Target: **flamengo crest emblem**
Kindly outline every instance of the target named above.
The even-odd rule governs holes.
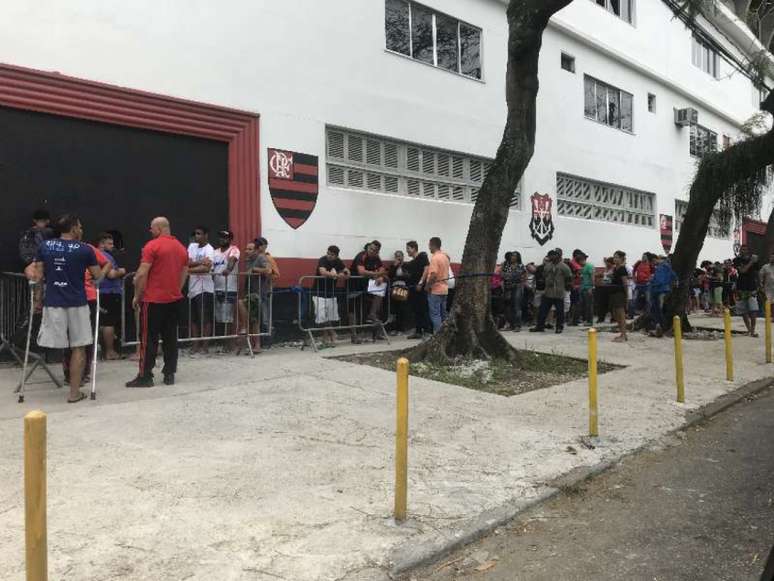
[[[297,229],[307,221],[315,207],[318,195],[318,157],[304,154],[275,149],[268,149],[268,166],[269,188],[272,200],[279,214],[291,228]]]
[[[552,200],[549,194],[540,194],[536,193],[531,196],[531,202],[532,212],[530,224],[530,228],[531,236],[542,246],[546,244],[553,236],[555,228],[552,216]]]

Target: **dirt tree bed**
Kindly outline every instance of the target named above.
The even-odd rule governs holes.
[[[574,358],[525,350],[521,351],[523,370],[506,361],[460,360],[453,366],[438,366],[423,362],[412,364],[410,368],[410,375],[456,385],[480,391],[509,397],[564,383],[587,376],[587,361]],[[397,359],[402,355],[399,351],[379,352],[350,355],[335,358],[339,360],[395,371]],[[612,364],[600,362],[598,366],[599,374],[621,368]]]

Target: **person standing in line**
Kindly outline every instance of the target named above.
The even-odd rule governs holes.
[[[340,258],[340,250],[338,246],[332,245],[327,248],[326,254],[319,259],[315,273],[316,278],[312,290],[312,302],[314,310],[315,324],[322,327],[329,327],[340,323],[339,302],[336,294],[338,282],[348,280],[350,271]],[[330,329],[323,332],[322,347],[327,348],[336,347],[337,337],[335,330]]]
[[[249,325],[249,332],[256,335],[270,333],[270,296],[272,289],[272,274],[273,270],[266,253],[268,242],[265,238],[260,237],[246,245],[246,255],[245,270],[247,274],[244,292],[246,299],[240,302],[240,325]],[[261,337],[257,336],[252,343],[254,353],[262,352]],[[239,334],[244,334],[248,333],[248,328],[244,328]],[[241,343],[237,347],[237,355],[241,350]]]
[[[748,246],[744,245],[740,249],[739,255],[734,259],[733,264],[738,273],[737,288],[736,314],[741,315],[750,336],[757,337],[756,328],[756,319],[759,308],[757,297],[760,267],[757,255],[751,254]]]
[[[530,332],[545,332],[546,320],[552,307],[555,311],[556,322],[555,333],[559,334],[563,332],[565,317],[565,295],[572,282],[572,273],[568,265],[562,261],[562,255],[555,250],[551,250],[548,254],[548,261],[544,266],[543,274],[545,282],[545,289],[541,303],[536,326],[530,329]]]
[[[653,256],[647,252],[642,255],[641,259],[634,264],[633,269],[633,279],[635,286],[634,295],[629,315],[633,319],[639,313],[646,313],[650,311],[650,283],[654,273]]]
[[[626,324],[626,310],[628,299],[630,273],[626,266],[626,254],[622,251],[618,250],[613,254],[614,268],[611,280],[611,288],[609,298],[610,306],[614,318],[617,322],[619,329],[619,336],[612,340],[615,342],[628,342]]]
[[[123,278],[126,274],[126,269],[119,267],[113,254],[114,248],[114,240],[112,235],[103,231],[98,237],[97,242],[98,248],[111,264],[111,270],[107,273],[106,277],[99,286],[101,313],[100,322],[101,334],[105,350],[104,356],[105,360],[116,360],[122,358],[115,348],[116,330],[121,324],[123,285]]]
[[[234,313],[237,301],[239,280],[238,273],[238,265],[240,257],[240,250],[233,242],[234,234],[228,230],[221,230],[218,234],[218,248],[214,251],[213,262],[213,273],[215,296],[215,322],[224,325],[223,334],[229,334],[227,326],[234,323]],[[226,351],[225,345],[222,351]]]
[[[570,293],[570,307],[569,326],[578,326],[581,318],[581,302],[580,298],[581,276],[582,267],[578,259],[579,255],[583,254],[580,249],[575,249],[570,260],[568,265],[573,275],[572,283]]]
[[[127,388],[148,388],[154,385],[153,375],[160,336],[163,342],[164,365],[162,371],[165,385],[174,385],[178,359],[177,328],[182,298],[182,290],[188,275],[189,256],[184,246],[172,236],[169,221],[164,217],[155,217],[150,224],[150,232],[153,238],[144,246],[141,256],[141,262],[134,279],[135,292],[133,300],[133,307],[141,311],[141,319],[139,372],[136,378],[126,383]]]
[[[434,333],[438,332],[447,317],[446,303],[448,294],[448,281],[450,273],[450,262],[448,257],[442,250],[442,243],[440,237],[432,237],[429,242],[429,248],[431,255],[427,278],[427,286],[429,290],[428,301],[429,313]]]
[[[581,251],[576,258],[577,263],[581,267],[580,274],[581,281],[579,290],[580,310],[580,316],[584,325],[589,326],[593,325],[594,308],[593,301],[594,277],[594,267],[592,263],[588,261],[588,255]]]
[[[390,283],[391,302],[390,305],[395,316],[390,334],[393,335],[403,334],[406,330],[408,310],[408,305],[407,301],[409,280],[411,275],[406,265],[404,253],[400,250],[394,252],[394,260],[388,271],[388,276]]]
[[[42,242],[33,261],[25,269],[26,277],[35,282],[45,281],[46,287],[41,325],[37,341],[44,348],[69,350],[69,389],[68,403],[75,403],[87,398],[80,390],[86,359],[85,349],[93,343],[85,286],[84,273],[87,269],[94,278],[99,278],[101,272],[93,248],[80,241],[83,229],[79,218],[73,214],[65,214],[56,221],[60,237],[46,240]]]
[[[408,336],[409,339],[422,339],[425,333],[432,334],[432,324],[430,320],[427,294],[423,286],[429,264],[428,255],[423,251],[419,253],[418,242],[411,240],[406,245],[406,252],[411,259],[405,266],[409,273],[409,281],[410,301],[414,314],[415,330],[413,334]]]
[[[507,317],[511,331],[517,332],[521,331],[522,321],[522,306],[524,283],[526,276],[526,269],[523,263],[520,252],[516,251],[512,251],[503,266],[501,272],[507,312]]]
[[[199,341],[194,341],[190,350],[191,355],[199,353],[208,354],[208,343],[206,337],[211,336],[214,306],[214,282],[211,274],[214,256],[214,249],[208,241],[209,230],[203,226],[196,226],[193,231],[193,240],[187,250],[189,258],[188,268],[190,277],[188,287],[188,295],[192,338],[204,338]]]
[[[669,259],[664,256],[657,256],[655,259],[655,270],[653,278],[651,282],[651,313],[655,326],[656,336],[661,337],[665,326],[663,307],[667,296],[672,290],[674,284],[677,280],[677,276],[672,269]]]
[[[22,235],[19,242],[19,256],[25,268],[36,259],[38,250],[43,241],[54,237],[54,233],[50,226],[50,213],[45,209],[37,209],[32,216],[32,227],[26,230]]]
[[[762,287],[767,301],[771,303],[774,302],[774,253],[772,253],[769,258],[769,262],[761,268],[760,275]]]

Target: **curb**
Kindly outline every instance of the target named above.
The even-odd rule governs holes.
[[[395,579],[413,570],[436,562],[448,554],[485,536],[500,527],[515,519],[518,515],[560,494],[564,488],[575,486],[602,474],[626,458],[642,452],[653,443],[649,442],[613,461],[577,467],[547,483],[548,488],[536,497],[528,500],[510,502],[483,512],[459,525],[440,532],[435,538],[417,542],[410,540],[393,550],[387,560],[389,564],[389,577]],[[774,377],[754,381],[744,385],[708,404],[687,413],[685,423],[664,436],[689,428],[722,412],[748,397],[774,386]]]

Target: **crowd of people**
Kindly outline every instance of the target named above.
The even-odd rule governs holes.
[[[246,335],[255,351],[261,350],[260,336],[270,336],[270,294],[280,275],[278,263],[267,251],[268,241],[261,236],[247,243],[242,252],[234,243],[234,234],[226,229],[218,231],[215,247],[209,243],[209,229],[201,225],[194,228],[187,250],[172,234],[168,219],[159,216],[150,223],[151,240],[143,248],[139,266],[132,279],[132,306],[139,320],[139,373],[126,387],[151,387],[160,338],[163,342],[164,364],[162,371],[165,385],[174,384],[177,367],[177,341],[184,303],[188,305],[193,354],[206,353],[215,326],[238,326],[237,335]],[[665,326],[663,305],[678,281],[667,256],[646,253],[630,267],[625,253],[619,250],[597,267],[580,248],[566,258],[560,248],[551,249],[540,263],[524,263],[519,251],[508,251],[494,273],[463,273],[456,276],[489,276],[493,315],[499,329],[517,332],[529,324],[531,332],[563,332],[565,326],[593,325],[609,319],[619,327],[616,342],[627,341],[627,321],[643,314],[657,336]],[[65,350],[64,373],[70,385],[69,403],[85,398],[80,389],[88,374],[96,323],[97,295],[100,299],[99,333],[105,360],[118,359],[116,330],[121,323],[127,271],[116,261],[114,233],[102,232],[90,243],[83,242],[83,225],[75,214],[62,215],[52,226],[45,210],[34,213],[32,227],[20,238],[20,256],[26,265],[25,274],[39,285],[32,295],[42,304],[42,318],[37,342],[41,347]],[[324,347],[336,346],[336,329],[347,326],[353,343],[360,343],[359,331],[370,326],[377,341],[376,327],[386,323],[393,334],[408,334],[409,339],[422,339],[440,331],[449,311],[457,279],[439,237],[431,237],[426,253],[415,240],[394,253],[389,263],[382,261],[380,241],[369,242],[347,265],[334,245],[318,260],[310,293],[313,324],[321,333]],[[748,333],[754,337],[762,300],[774,301],[774,253],[765,264],[744,245],[736,257],[722,262],[703,262],[692,275],[689,309],[720,317],[727,306],[743,317]]]

